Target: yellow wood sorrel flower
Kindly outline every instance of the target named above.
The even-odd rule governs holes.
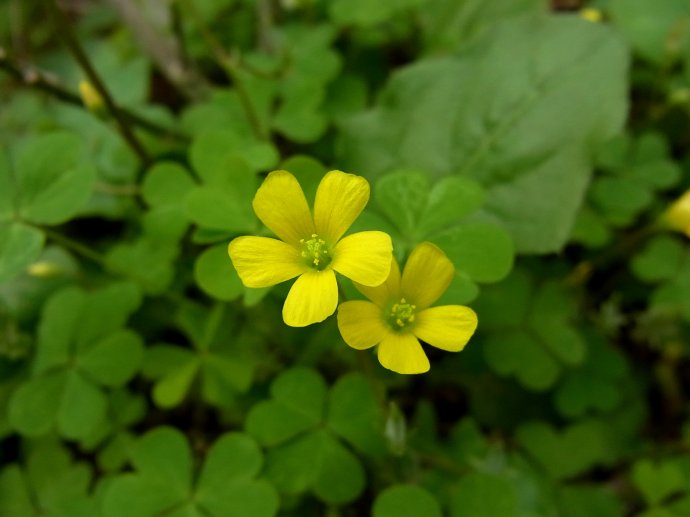
[[[296,178],[288,171],[274,171],[269,174],[257,192],[253,201],[253,208],[260,220],[280,239],[251,236],[238,237],[231,242],[228,249],[233,264],[245,286],[255,288],[271,286],[299,276],[292,286],[283,307],[283,319],[288,326],[300,327],[322,321],[335,312],[338,301],[338,289],[335,274],[337,272],[363,285],[376,286],[384,282],[390,271],[392,260],[392,243],[389,235],[379,231],[364,231],[341,238],[364,208],[369,198],[369,184],[365,178],[339,171],[331,171],[324,176],[317,189],[313,217],[303,192]]]
[[[684,233],[690,237],[690,190],[686,190],[679,198],[675,200],[662,216],[662,222],[671,229],[677,231]]]
[[[453,264],[438,247],[426,241],[412,251],[401,276],[398,264],[394,259],[387,281],[377,288],[355,284],[358,290],[371,301],[350,301],[342,303],[338,310],[338,327],[345,342],[353,348],[360,350],[368,349],[378,344],[378,358],[383,367],[402,374],[416,374],[428,371],[430,364],[419,340],[446,351],[456,352],[462,350],[476,329],[477,319],[475,312],[468,307],[457,305],[430,307],[447,289],[455,273]]]

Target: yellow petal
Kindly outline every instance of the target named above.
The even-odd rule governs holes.
[[[390,272],[385,282],[379,286],[371,287],[354,282],[355,287],[365,296],[381,308],[384,308],[393,301],[397,301],[401,298],[400,291],[400,270],[396,259],[392,258]]]
[[[359,215],[368,202],[370,189],[367,180],[363,177],[338,171],[331,171],[324,176],[319,185],[316,194],[314,209],[314,220],[316,228],[316,233],[323,237],[332,244],[338,241]]]
[[[259,188],[253,200],[253,207],[256,214],[263,223],[276,235],[284,241],[295,246],[299,244],[300,239],[307,238],[315,233],[313,222],[305,196],[296,178],[290,172],[279,170],[270,173]]]
[[[338,290],[334,272],[331,268],[321,271],[309,270],[300,276],[290,289],[283,308],[283,319],[288,326],[301,327],[322,321],[335,312],[338,300]]]
[[[341,274],[363,285],[372,286],[381,285],[389,275],[392,259],[392,243],[389,235],[379,231],[366,231],[356,233],[348,236],[339,241],[334,250],[334,256],[331,267]]]
[[[456,305],[429,308],[419,312],[416,316],[413,332],[419,339],[433,346],[447,351],[456,352],[462,350],[474,332],[477,326],[477,317],[474,311],[468,307]]]
[[[381,309],[372,303],[365,301],[349,301],[340,304],[337,315],[338,327],[345,342],[351,347],[360,350],[370,348],[382,341],[389,332],[383,321]]]
[[[389,332],[378,347],[378,359],[383,367],[401,374],[416,374],[423,373],[429,370],[430,366],[429,362],[418,340],[411,333],[399,333]]]
[[[401,295],[411,303],[415,304],[419,310],[430,306],[445,292],[452,280],[455,270],[453,265],[441,249],[429,242],[423,242],[412,251],[403,270],[401,284]]]
[[[271,286],[295,277],[307,271],[308,267],[304,263],[297,249],[279,240],[265,237],[245,236],[233,239],[228,246],[228,252],[241,280],[246,287],[257,288]]]

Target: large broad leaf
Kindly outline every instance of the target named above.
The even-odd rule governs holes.
[[[615,134],[621,127],[627,110],[626,77],[628,58],[626,48],[608,28],[585,22],[572,15],[523,17],[498,24],[473,46],[457,56],[423,60],[406,68],[393,77],[375,109],[355,117],[343,127],[340,150],[346,170],[365,171],[377,177],[392,169],[410,167],[425,171],[437,177],[452,174],[467,175],[479,181],[487,190],[486,209],[503,221],[515,240],[518,251],[542,253],[558,250],[566,240],[590,176],[590,148]]]

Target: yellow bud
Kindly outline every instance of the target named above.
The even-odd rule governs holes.
[[[675,201],[671,205],[662,216],[663,222],[670,228],[690,236],[690,190],[688,190]]]
[[[600,23],[603,19],[603,14],[600,10],[593,8],[584,8],[579,11],[580,17],[584,19],[593,23]]]
[[[30,264],[27,268],[27,273],[32,276],[39,278],[48,278],[57,276],[62,274],[63,270],[59,265],[52,262],[44,261],[41,261]]]
[[[100,94],[91,83],[83,79],[79,84],[79,89],[83,104],[90,111],[97,114],[103,113],[105,109],[105,104]]]

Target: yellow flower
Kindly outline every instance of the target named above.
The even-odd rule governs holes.
[[[688,190],[675,201],[671,205],[662,216],[662,220],[667,226],[676,231],[684,233],[688,236],[690,236],[690,190]]]
[[[584,19],[593,23],[600,23],[603,19],[603,14],[600,10],[593,8],[584,8],[579,11],[580,16]]]
[[[101,114],[105,109],[105,104],[103,99],[97,89],[89,82],[83,79],[79,84],[79,89],[83,104],[90,111],[94,113]]]
[[[257,216],[279,239],[251,236],[238,237],[229,244],[229,255],[244,285],[252,288],[267,287],[297,277],[289,292],[283,308],[283,319],[287,325],[299,327],[322,321],[335,312],[338,301],[337,272],[363,285],[376,286],[384,282],[391,268],[392,246],[390,236],[381,231],[365,231],[342,237],[364,208],[369,198],[369,185],[365,178],[339,171],[331,171],[321,180],[316,194],[313,217],[303,192],[296,178],[288,171],[274,171],[269,174],[255,195],[252,205]]]
[[[472,309],[458,305],[430,307],[447,289],[454,275],[454,265],[437,246],[425,241],[412,251],[401,276],[398,264],[394,259],[387,281],[377,288],[354,284],[370,301],[350,301],[342,303],[338,310],[338,326],[344,340],[351,347],[360,350],[368,349],[378,344],[378,358],[383,367],[402,374],[416,374],[428,371],[430,366],[419,340],[446,351],[456,352],[462,350],[476,329],[477,317]]]

